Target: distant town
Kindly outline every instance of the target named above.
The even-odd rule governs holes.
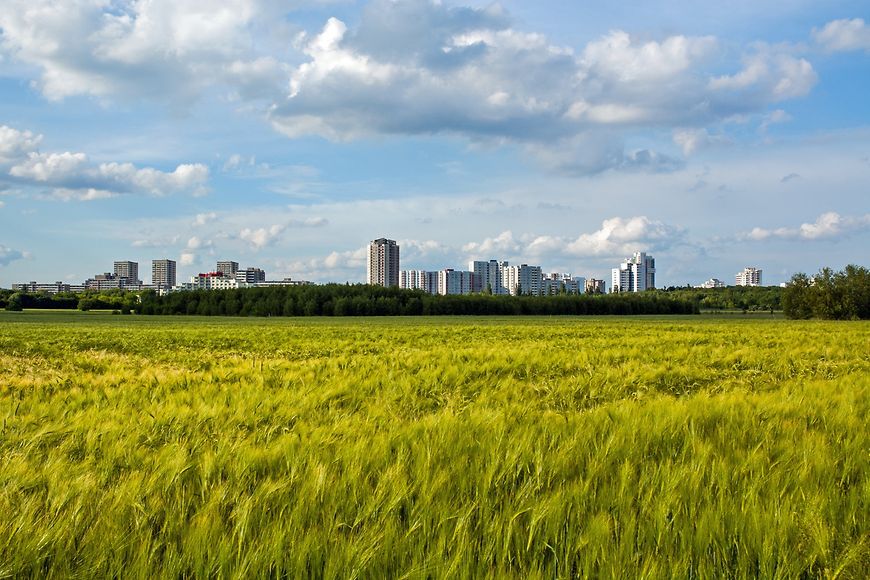
[[[432,294],[449,295],[483,293],[497,295],[511,295],[596,294],[643,291],[656,288],[656,264],[653,256],[641,251],[636,252],[613,268],[609,285],[605,280],[557,272],[544,273],[540,265],[510,265],[508,261],[494,259],[470,261],[467,270],[448,268],[432,271],[400,268],[400,247],[394,239],[378,238],[369,243],[366,282],[372,285],[420,290]],[[152,263],[150,285],[139,279],[139,263],[132,261],[114,261],[113,271],[97,274],[78,285],[63,282],[39,283],[35,281],[13,284],[11,290],[32,293],[79,293],[89,291],[122,290],[137,291],[152,289],[160,294],[196,290],[220,290],[255,287],[308,285],[312,282],[287,278],[280,280],[267,280],[265,271],[258,267],[240,268],[238,262],[230,260],[218,261],[214,270],[192,276],[188,282],[176,283],[176,261],[169,259],[154,259]],[[747,266],[735,275],[735,286],[762,286],[762,269]],[[721,279],[713,278],[694,287],[701,288],[718,288],[727,286]]]

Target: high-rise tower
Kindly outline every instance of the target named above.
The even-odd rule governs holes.
[[[394,240],[380,238],[370,242],[367,264],[367,283],[386,287],[399,286],[399,247]]]

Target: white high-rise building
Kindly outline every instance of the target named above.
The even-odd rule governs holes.
[[[736,274],[736,285],[741,286],[762,286],[762,270],[754,267],[746,267],[743,271]]]
[[[479,293],[479,292],[488,293],[495,295],[504,295],[509,293],[508,289],[503,285],[503,269],[509,266],[507,261],[488,260],[490,261],[471,261],[469,264],[469,269],[474,275],[472,288],[472,292]]]
[[[470,271],[458,271],[451,269],[445,269],[438,272],[438,294],[445,295],[468,294],[472,294],[472,285],[473,273]]]
[[[176,261],[168,259],[160,259],[158,260],[152,260],[152,285],[158,290],[166,288],[173,288],[176,284]]]
[[[636,252],[631,258],[620,264],[619,268],[613,268],[612,276],[611,292],[642,292],[646,290],[655,288],[655,259],[644,252]]]
[[[503,286],[508,290],[511,295],[542,295],[542,270],[540,266],[531,266],[524,264],[519,266],[506,266],[503,270]]]
[[[394,240],[379,238],[371,242],[369,246],[369,253],[367,261],[367,284],[376,285],[387,287],[399,287],[399,247]]]
[[[423,270],[402,270],[399,274],[399,287],[403,289],[417,289],[435,295],[438,291],[438,272],[430,272]]]

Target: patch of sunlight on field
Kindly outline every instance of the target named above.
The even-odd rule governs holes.
[[[0,317],[0,577],[212,576],[365,577],[798,577],[864,578],[870,566],[870,424],[870,324],[702,318],[324,319],[193,319],[23,314]]]

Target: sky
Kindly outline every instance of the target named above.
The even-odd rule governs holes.
[[[765,285],[787,281],[794,273],[869,263],[870,215],[870,5],[866,1],[742,0],[723,2],[625,0],[610,7],[591,1],[275,0],[0,0],[0,288],[27,281],[77,283],[111,269],[114,260],[136,260],[147,284],[152,259],[177,259],[179,282],[226,259],[265,269],[269,280],[288,277],[319,282],[364,282],[366,244],[383,236],[400,242],[402,269],[465,269],[470,259],[496,259],[609,281],[611,268],[638,250],[656,257],[658,286],[699,284],[713,276],[730,283],[745,265],[763,269]]]

